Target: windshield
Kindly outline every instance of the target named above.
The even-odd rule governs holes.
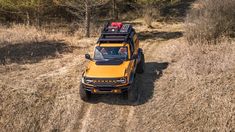
[[[96,60],[114,59],[118,59],[125,60],[128,58],[128,52],[127,47],[101,47],[97,46],[95,49],[94,58]]]

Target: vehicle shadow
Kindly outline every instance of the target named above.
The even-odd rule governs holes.
[[[22,64],[31,63],[35,63],[39,62],[44,59],[56,58],[57,57],[61,54],[65,53],[69,53],[72,52],[75,47],[73,47],[69,46],[62,41],[45,41],[41,42],[23,43],[12,44],[8,44],[0,47],[0,66],[1,64],[4,65],[14,63]]]
[[[123,95],[114,95],[116,94],[108,95],[92,95],[92,97],[89,103],[94,103],[94,104],[102,102],[103,103],[105,103],[113,105],[131,105],[129,106],[135,105],[139,105],[144,104],[153,97],[155,85],[156,80],[157,80],[162,76],[163,72],[163,70],[167,68],[169,64],[168,62],[159,63],[155,62],[146,62],[145,67],[145,72],[142,74],[137,75],[136,86],[138,91],[138,97],[136,101],[134,102],[129,101],[123,98]]]
[[[160,39],[164,41],[168,40],[173,39],[179,38],[183,36],[183,33],[181,32],[166,32],[150,31],[143,31],[145,32],[140,32],[139,35],[139,39],[142,41],[146,40],[151,39],[157,40]]]

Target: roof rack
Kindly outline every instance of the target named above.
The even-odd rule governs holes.
[[[129,43],[131,38],[134,36],[135,31],[132,26],[131,24],[125,24],[117,22],[113,22],[111,23],[107,23],[104,27],[101,33],[101,35],[97,42],[98,43],[121,43],[126,42],[124,43]]]

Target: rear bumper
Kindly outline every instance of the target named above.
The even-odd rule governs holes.
[[[120,94],[126,91],[128,91],[129,87],[130,89],[130,84],[128,84],[124,86],[117,86],[119,87],[113,86],[108,87],[104,86],[106,87],[94,86],[90,86],[83,84],[82,83],[82,88],[85,90],[90,92],[94,94],[109,94],[113,93],[116,94]]]

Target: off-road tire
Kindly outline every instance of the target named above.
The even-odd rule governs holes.
[[[143,73],[144,73],[144,69],[145,61],[144,55],[145,54],[141,53],[141,59],[137,66],[136,71],[136,72],[140,74]]]
[[[128,90],[123,93],[124,99],[127,100],[132,103],[136,102],[136,101],[138,97],[138,90],[135,84],[135,80],[131,85],[131,86]]]
[[[90,92],[85,90],[82,85],[81,83],[79,90],[79,92],[81,100],[85,101],[85,102],[89,101],[90,97],[91,97],[91,93]]]

